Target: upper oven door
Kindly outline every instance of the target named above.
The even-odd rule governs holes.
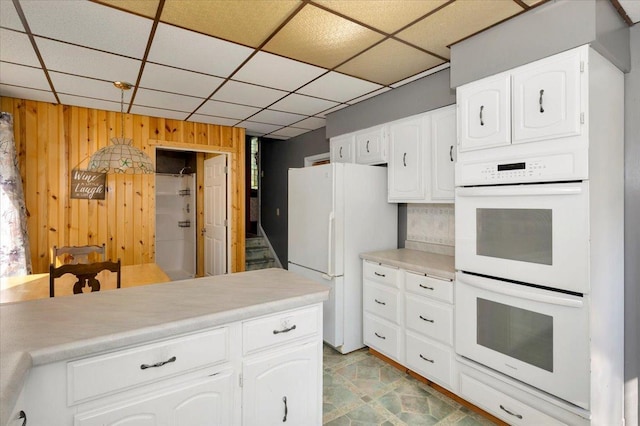
[[[455,199],[455,255],[456,269],[496,277],[581,293],[589,293],[588,257],[589,253],[588,202],[588,181],[573,183],[456,188]]]

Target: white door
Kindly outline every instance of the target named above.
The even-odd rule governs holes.
[[[456,110],[455,106],[451,106],[440,109],[432,114],[431,132],[432,138],[432,191],[431,195],[434,200],[454,200],[454,174],[456,143]]]
[[[205,173],[204,186],[204,223],[204,253],[205,260],[204,265],[205,275],[219,275],[227,273],[227,219],[226,186],[226,155],[219,155],[204,162]]]
[[[389,168],[388,172],[389,186],[389,202],[395,202],[420,199],[425,199],[425,186],[423,177],[425,172],[424,149],[428,135],[424,124],[429,118],[420,116],[392,123],[389,129]]]

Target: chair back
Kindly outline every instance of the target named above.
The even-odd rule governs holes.
[[[106,261],[106,248],[104,243],[101,246],[97,245],[75,246],[68,246],[58,247],[54,245],[51,251],[51,263],[57,266],[65,264],[84,264],[97,261]]]
[[[67,264],[57,267],[54,264],[50,264],[49,281],[50,279],[50,297],[54,297],[54,285],[56,278],[59,278],[68,273],[74,275],[77,280],[73,287],[73,293],[76,294],[84,293],[83,288],[87,287],[91,289],[91,292],[99,291],[101,287],[99,280],[95,276],[102,271],[107,270],[117,274],[116,281],[116,287],[121,289],[121,262],[119,258],[116,262],[107,261],[82,264]]]

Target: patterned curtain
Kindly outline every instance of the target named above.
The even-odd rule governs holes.
[[[27,229],[27,214],[20,172],[18,166],[17,156],[13,133],[13,118],[11,114],[3,112],[0,115],[0,277],[6,277],[31,274],[32,270]]]

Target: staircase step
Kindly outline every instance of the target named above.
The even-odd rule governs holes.
[[[255,248],[249,248],[245,250],[245,256],[247,260],[260,259],[273,259],[271,252],[267,247],[257,247]]]
[[[275,261],[272,259],[262,259],[260,260],[247,260],[245,270],[249,271],[252,270],[256,270],[263,269],[272,268],[276,267]]]
[[[254,237],[250,238],[246,238],[245,243],[245,247],[247,248],[260,247],[268,247],[268,245],[264,239],[263,237]]]

